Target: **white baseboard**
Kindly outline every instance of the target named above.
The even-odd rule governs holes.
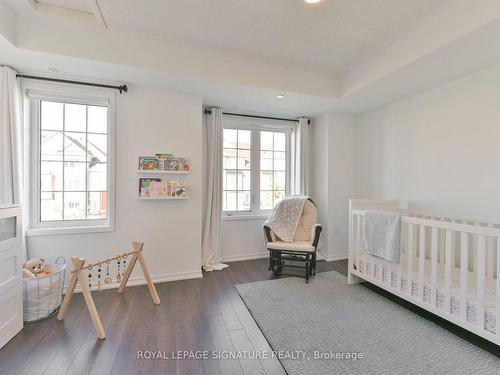
[[[225,262],[233,262],[247,260],[266,258],[270,256],[268,251],[263,251],[265,252],[245,253],[247,254],[235,255],[227,255],[222,257],[222,261]]]
[[[318,260],[323,260],[327,262],[330,262],[335,261],[344,260],[348,259],[348,255],[347,253],[343,254],[333,255],[325,255],[320,251],[318,251]]]
[[[343,260],[349,259],[348,258],[348,254],[341,254],[339,255],[335,255],[327,256],[325,260],[328,262]]]
[[[161,275],[152,276],[153,281],[155,284],[159,283],[191,279],[202,278],[202,271],[200,270],[193,271],[179,272]],[[127,286],[131,286],[146,285],[146,281],[143,275],[139,277],[130,277],[128,283],[127,281]],[[119,285],[115,282],[109,284],[102,284],[102,290],[111,289],[117,289]],[[78,284],[74,291],[78,293],[82,292]],[[93,291],[97,289],[97,284],[93,282]],[[64,293],[66,292],[67,286],[66,284],[64,287]]]

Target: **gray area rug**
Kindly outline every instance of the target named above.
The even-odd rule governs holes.
[[[500,374],[500,359],[360,285],[348,285],[345,277],[336,272],[318,273],[308,284],[298,278],[290,278],[237,285],[236,288],[273,349],[281,356],[280,361],[289,375],[318,374]],[[295,357],[287,358],[286,353]],[[324,359],[316,359],[321,355]],[[344,358],[337,358],[343,354]]]

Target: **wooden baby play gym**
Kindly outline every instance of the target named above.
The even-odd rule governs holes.
[[[101,291],[102,285],[114,283],[110,273],[110,264],[116,261],[116,282],[119,286],[117,292],[122,294],[134,267],[138,259],[153,301],[156,305],[160,304],[160,300],[145,261],[143,254],[144,242],[132,241],[133,251],[121,254],[85,265],[85,258],[72,257],[71,260],[74,268],[71,272],[71,279],[61,307],[57,317],[58,320],[63,320],[70,304],[78,281],[81,289],[94,326],[99,339],[105,339],[105,332],[98,312],[91,294],[92,284],[92,272],[97,266],[97,290]],[[129,256],[132,256],[127,266],[127,260]],[[84,272],[87,271],[87,276]],[[105,273],[103,271],[105,266]]]

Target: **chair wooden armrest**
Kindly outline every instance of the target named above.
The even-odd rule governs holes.
[[[263,225],[263,228],[266,240],[266,243],[273,242],[273,239],[271,233],[271,228],[268,226],[267,225]]]
[[[320,236],[321,233],[323,228],[322,228],[321,224],[318,223],[313,225],[311,231],[312,244],[316,250],[319,242]]]

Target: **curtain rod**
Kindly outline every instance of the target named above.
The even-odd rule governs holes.
[[[263,119],[276,120],[292,122],[297,122],[300,120],[296,119],[284,118],[272,117],[255,115],[243,114],[231,113],[227,112],[223,112],[224,115],[238,116],[242,117],[257,118]],[[205,109],[204,112],[206,114],[211,114],[211,110],[209,109]],[[310,124],[310,120],[308,120],[308,124]]]
[[[73,84],[97,87],[113,89],[119,90],[120,94],[123,92],[127,93],[128,89],[127,85],[122,85],[118,86],[87,82],[59,79],[44,77],[35,76],[19,74],[15,74],[17,78],[37,80],[56,82],[61,83]]]

